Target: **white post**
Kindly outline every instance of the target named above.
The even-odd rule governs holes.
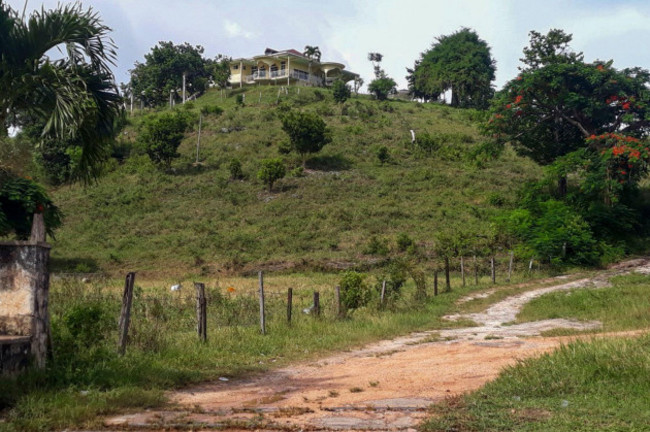
[[[184,71],[183,75],[182,80],[183,78],[182,85],[182,99],[184,105],[186,101],[186,74]]]
[[[287,86],[291,85],[290,84],[290,56],[288,56],[287,67]]]

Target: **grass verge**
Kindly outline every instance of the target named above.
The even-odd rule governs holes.
[[[421,431],[559,431],[636,431],[647,430],[650,418],[650,336],[646,335],[636,339],[609,339],[574,342],[540,358],[524,360],[517,365],[506,369],[497,379],[473,394],[449,399],[432,410],[432,417],[421,426]]]

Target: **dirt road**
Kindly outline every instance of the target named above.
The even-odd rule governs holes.
[[[650,261],[636,260],[618,266],[590,279],[583,279],[533,290],[497,302],[481,313],[452,316],[448,319],[471,319],[480,326],[432,332],[421,332],[371,345],[357,351],[337,354],[311,363],[295,365],[246,379],[214,382],[175,393],[171,397],[179,409],[164,411],[152,411],[110,418],[105,422],[108,428],[138,430],[211,429],[272,431],[277,430],[376,430],[413,430],[425,415],[427,406],[448,396],[476,389],[495,377],[503,367],[514,364],[517,360],[547,352],[574,338],[542,338],[540,332],[553,328],[592,329],[600,327],[600,323],[556,320],[510,325],[523,305],[534,298],[549,292],[586,287],[604,287],[613,275],[634,271],[650,272]]]

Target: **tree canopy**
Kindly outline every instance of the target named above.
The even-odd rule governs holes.
[[[183,82],[183,75],[186,75],[186,87],[188,94],[205,92],[210,79],[222,86],[226,84],[230,75],[229,58],[219,55],[213,60],[203,58],[204,48],[201,46],[193,46],[188,43],[176,45],[172,42],[159,42],[159,44],[152,48],[150,53],[146,54],[144,63],[136,63],[135,68],[131,70],[131,80],[130,87],[135,98],[140,98],[150,105],[161,105],[167,103],[172,92],[175,98],[179,97]]]
[[[457,107],[487,108],[493,93],[492,82],[495,78],[496,62],[492,59],[489,45],[472,30],[465,28],[450,35],[439,36],[428,51],[421,53],[420,59],[416,61],[413,69],[407,69],[409,74],[407,78],[412,96],[429,100],[436,100],[447,91],[451,91],[451,105]]]

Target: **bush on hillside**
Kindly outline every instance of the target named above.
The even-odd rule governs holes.
[[[333,82],[332,88],[334,100],[338,103],[342,103],[351,97],[351,88],[341,80],[338,79]]]
[[[323,147],[331,141],[331,132],[321,117],[314,113],[293,111],[290,111],[282,116],[282,129],[289,137],[293,150],[300,154],[304,164],[307,153],[315,153],[320,151]]]
[[[258,178],[265,183],[268,187],[270,192],[272,191],[273,185],[276,181],[282,178],[286,175],[286,169],[283,161],[279,157],[274,159],[268,159],[262,160],[260,169],[257,174]]]
[[[364,274],[353,271],[348,271],[343,274],[339,284],[341,291],[341,301],[345,308],[349,310],[357,309],[366,305],[367,305],[371,298],[371,292],[365,281],[366,275]]]
[[[147,118],[143,122],[141,131],[137,139],[138,144],[140,145],[155,164],[161,168],[170,169],[172,160],[179,157],[177,150],[180,145],[185,133],[189,127],[192,116],[188,111],[175,111],[173,112],[165,112],[161,114]]]

